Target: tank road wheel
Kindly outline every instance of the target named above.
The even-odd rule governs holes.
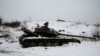
[[[25,48],[28,46],[28,42],[24,41],[22,47]]]
[[[55,42],[54,45],[55,46],[59,46],[59,43]]]
[[[62,46],[64,43],[65,42],[59,42],[59,46]]]
[[[30,46],[36,46],[36,44],[37,43],[34,42],[30,43]]]
[[[52,43],[48,42],[47,45],[48,46],[52,46]]]
[[[29,43],[25,41],[24,44],[25,45],[27,45]]]
[[[41,42],[38,43],[39,46],[43,46],[44,44]]]

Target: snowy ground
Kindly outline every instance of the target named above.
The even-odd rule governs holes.
[[[5,43],[1,45],[0,46],[0,56],[100,56],[100,42],[83,42],[80,44],[73,43],[62,45],[64,46],[50,47],[35,47],[25,48],[21,48],[21,47],[18,43],[18,42],[14,43]]]
[[[21,31],[20,32],[20,28],[21,27],[17,28],[12,29],[14,28],[8,28],[10,27],[3,29],[3,27],[0,27],[0,30],[4,31],[4,33],[0,33],[0,35],[7,33],[11,34],[10,35],[10,37],[6,38],[0,38],[0,44],[1,42],[0,47],[0,56],[100,56],[100,41],[82,41],[82,43],[80,44],[76,43],[72,43],[66,44],[62,46],[50,47],[37,47],[23,48],[21,47],[18,41],[19,37],[20,36],[24,33]],[[92,38],[92,32],[94,29],[94,25],[87,24],[72,22],[69,21],[63,22],[49,21],[50,24],[49,25],[50,28],[53,28],[57,30],[57,31],[60,30],[64,30],[66,31],[61,33],[71,34],[78,35],[87,36],[91,36]],[[27,28],[33,31],[34,31],[34,27],[35,28],[37,23],[41,25],[39,26],[42,26],[44,22],[47,22],[45,21],[41,21],[37,20],[38,21],[32,21],[25,23],[24,21],[24,24],[22,22],[22,26],[23,25],[25,25]],[[86,33],[83,33],[84,32]]]

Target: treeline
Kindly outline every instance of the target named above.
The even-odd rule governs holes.
[[[0,26],[12,27],[14,28],[19,27],[21,23],[19,21],[7,22],[2,22],[2,20],[4,19],[0,18]]]

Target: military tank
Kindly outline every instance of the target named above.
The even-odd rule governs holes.
[[[62,45],[67,43],[68,45],[69,42],[80,43],[81,43],[80,40],[73,38],[67,38],[63,36],[66,36],[66,34],[59,33],[53,29],[51,28],[49,28],[46,26],[43,27],[39,27],[35,28],[35,31],[33,32],[26,28],[25,27],[21,29],[25,34],[20,37],[19,42],[23,48],[29,47],[42,46],[62,46]]]

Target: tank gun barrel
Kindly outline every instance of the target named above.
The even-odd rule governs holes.
[[[68,34],[58,33],[58,35],[68,36],[75,37],[85,38],[92,39],[97,39],[93,37],[83,36],[76,35]]]

